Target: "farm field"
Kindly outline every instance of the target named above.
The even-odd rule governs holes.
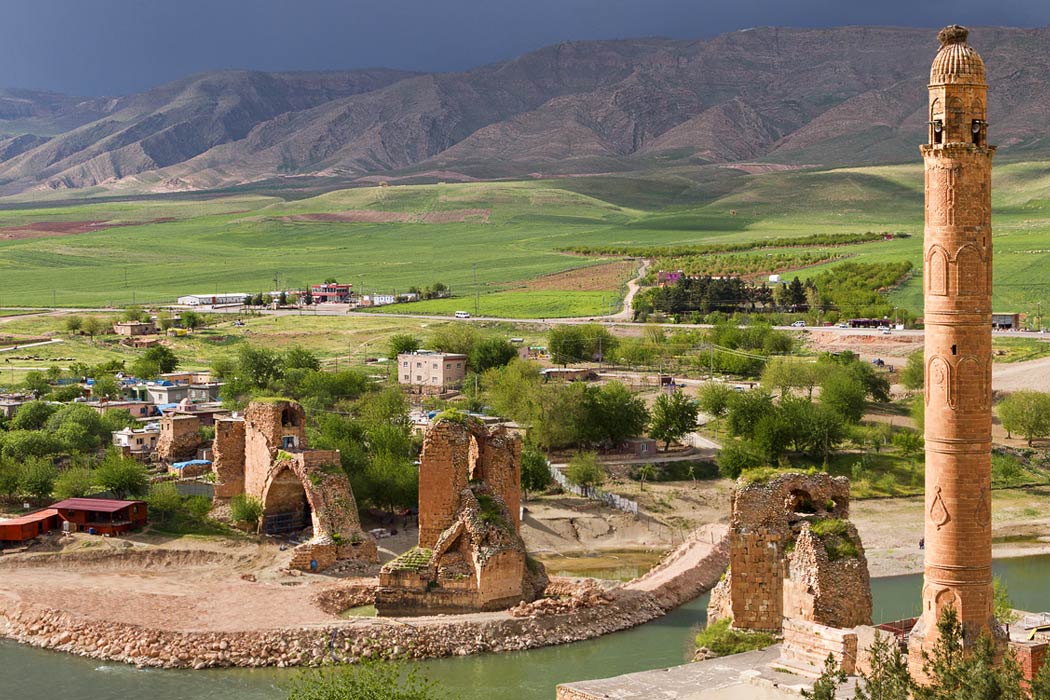
[[[920,164],[882,167],[781,171],[750,175],[729,167],[707,167],[657,176],[573,178],[515,182],[385,186],[341,190],[296,200],[250,194],[132,201],[91,201],[66,205],[0,201],[0,306],[123,306],[133,303],[170,303],[181,294],[267,291],[275,286],[296,288],[332,277],[366,293],[393,293],[441,282],[450,286],[455,297],[399,307],[393,311],[427,313],[474,312],[475,295],[481,314],[536,318],[597,315],[621,294],[624,280],[605,274],[601,285],[559,289],[529,282],[570,270],[609,263],[610,259],[566,254],[562,249],[582,245],[659,245],[754,241],[779,237],[881,231],[910,233],[911,237],[832,249],[840,259],[803,268],[797,273],[802,279],[846,260],[871,261],[909,260],[921,266],[922,169]],[[994,187],[995,301],[997,310],[1036,313],[1039,302],[1050,304],[1050,287],[1042,274],[1050,255],[1050,163],[1007,163],[996,166]],[[902,306],[921,313],[921,283],[917,275],[892,296]],[[818,247],[786,251],[819,253]]]

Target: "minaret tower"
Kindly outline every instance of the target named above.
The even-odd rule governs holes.
[[[946,606],[953,606],[964,626],[967,646],[983,631],[994,632],[991,556],[991,293],[992,271],[991,212],[991,165],[995,148],[987,145],[985,66],[978,53],[966,43],[969,30],[953,24],[939,32],[940,48],[932,64],[929,91],[929,140],[921,149],[925,167],[924,295],[925,305],[925,562],[921,617],[913,633],[910,656],[913,663],[920,662],[920,649],[931,649],[937,638],[937,622]]]

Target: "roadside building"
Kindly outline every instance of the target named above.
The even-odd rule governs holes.
[[[12,519],[0,520],[0,546],[7,545],[17,545],[58,528],[58,512],[54,508],[49,508]]]
[[[118,322],[113,325],[113,330],[116,335],[128,337],[157,334],[157,330],[156,323],[152,320],[146,321],[124,321]]]
[[[155,404],[176,404],[189,397],[191,388],[188,384],[176,385],[166,381],[152,382],[145,385],[145,392],[149,401]]]
[[[352,284],[327,283],[321,284],[311,285],[311,294],[315,303],[335,303],[346,304],[351,303],[352,291]]]
[[[361,295],[360,305],[367,307],[389,305],[396,303],[398,299],[397,295],[391,294],[373,294],[369,295]]]
[[[209,370],[196,371],[191,370],[176,372],[164,373],[159,376],[159,381],[166,381],[175,384],[198,384],[211,382],[213,378]]]
[[[465,377],[467,368],[467,355],[458,354],[419,351],[412,353],[403,353],[398,356],[398,376],[399,384],[424,393],[439,393],[458,387]]]
[[[1021,314],[1017,313],[992,313],[992,327],[996,330],[1017,330],[1021,328]]]
[[[177,303],[181,305],[196,306],[241,305],[249,295],[245,293],[224,293],[220,294],[194,294],[182,296],[177,299]]]

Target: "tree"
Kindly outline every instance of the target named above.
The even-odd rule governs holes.
[[[783,357],[772,357],[766,364],[762,374],[761,382],[763,387],[769,391],[778,391],[782,394],[789,393],[792,389],[805,390],[807,397],[812,398],[813,389],[820,384],[821,377],[823,373],[817,363],[809,362],[803,362]]]
[[[584,394],[584,416],[582,422],[577,424],[577,432],[581,439],[592,444],[600,444],[613,449],[620,445],[626,440],[643,434],[649,421],[649,413],[644,401],[632,393],[622,382],[612,381],[601,387],[586,387]]]
[[[23,460],[33,457],[42,457],[61,453],[65,447],[59,438],[50,432],[42,430],[11,430],[3,435],[3,455],[14,460]]]
[[[263,513],[263,507],[261,502],[257,499],[251,496],[244,494],[239,494],[230,499],[230,505],[231,518],[236,522],[242,522],[247,524],[250,529],[254,529],[257,525]]]
[[[149,490],[149,478],[145,467],[133,459],[124,457],[114,451],[110,451],[95,471],[95,481],[100,487],[113,493],[116,498],[124,499],[130,496],[140,497]]]
[[[1000,419],[1005,429],[1010,433],[1017,433],[1024,436],[1030,447],[1036,438],[1044,438],[1050,435],[1050,394],[1033,391],[1018,391],[1008,395],[998,404],[997,408]]]
[[[522,448],[521,459],[521,486],[527,500],[529,492],[539,492],[549,487],[553,480],[547,459],[543,452],[531,444],[527,444]]]
[[[728,399],[728,428],[731,435],[742,437],[750,439],[754,436],[756,427],[760,419],[775,412],[775,407],[770,394],[761,390],[754,390],[743,392],[733,392]]]
[[[892,636],[884,636],[876,629],[874,641],[869,648],[870,660],[870,674],[861,674],[861,679],[857,686],[854,700],[909,700],[914,684],[908,669],[906,657],[902,654],[900,647]]]
[[[1050,663],[1044,662],[1031,682],[1030,686],[1031,700],[1050,700]]]
[[[650,480],[654,478],[656,473],[652,464],[644,464],[638,469],[639,485],[639,490],[644,492],[644,485],[646,480]]]
[[[88,496],[94,492],[94,475],[91,469],[84,467],[71,467],[58,475],[54,483],[54,494],[56,498],[63,499]]]
[[[490,337],[479,340],[472,346],[469,358],[469,365],[474,372],[481,373],[492,368],[505,366],[517,356],[517,348],[505,338]]]
[[[719,474],[724,478],[735,479],[739,477],[744,470],[762,466],[766,461],[761,451],[748,441],[731,440],[725,442],[716,458]]]
[[[565,476],[571,484],[585,488],[593,488],[601,485],[605,479],[605,471],[598,461],[595,452],[580,452],[572,457],[565,471]]]
[[[284,360],[285,367],[289,369],[306,369],[316,371],[321,370],[321,363],[318,357],[313,353],[300,345],[294,345],[286,354]]]
[[[820,404],[830,407],[850,423],[858,423],[863,416],[866,405],[866,393],[863,385],[848,373],[841,371],[832,371],[823,380],[820,387]]]
[[[161,345],[156,345],[144,351],[143,358],[148,361],[155,363],[158,367],[161,374],[175,372],[180,362],[174,352],[168,347]]]
[[[697,428],[697,404],[682,392],[676,391],[671,394],[660,394],[654,403],[652,411],[649,433],[653,439],[665,441],[664,452],[668,450],[671,442],[677,441]]]
[[[923,350],[916,350],[908,355],[905,367],[901,370],[900,377],[901,383],[907,388],[911,390],[918,390],[923,388],[924,384],[924,354]]]
[[[1004,624],[1011,624],[1019,619],[1019,615],[1014,611],[1006,583],[1000,577],[993,577],[993,614],[997,622]]]
[[[18,482],[20,491],[38,500],[44,500],[52,495],[58,472],[51,460],[43,457],[32,457],[24,461],[20,469]]]
[[[398,355],[406,353],[413,353],[419,350],[421,346],[420,340],[415,336],[408,334],[395,334],[388,339],[388,350],[387,357],[391,360],[396,360]]]
[[[25,403],[18,407],[8,426],[8,430],[40,430],[45,426],[50,418],[59,408],[45,401],[36,400]]]
[[[83,323],[83,319],[79,316],[74,315],[66,317],[65,324],[66,330],[71,334],[75,334],[81,330]]]
[[[197,312],[190,310],[188,310],[181,313],[181,320],[183,327],[192,330],[196,329],[204,325],[204,316]]]
[[[93,340],[95,336],[102,332],[105,327],[103,323],[96,316],[92,315],[86,317],[83,321],[80,329]]]
[[[332,668],[302,672],[290,682],[288,700],[444,700],[445,695],[414,666],[406,672],[402,664],[386,661],[367,660],[360,663]]]
[[[91,389],[93,398],[98,399],[104,398],[112,400],[122,398],[123,394],[123,389],[114,376],[108,374],[95,377]]]
[[[35,393],[37,397],[51,394],[53,389],[49,382],[48,378],[43,372],[37,371],[31,371],[26,374],[23,384],[28,391]]]
[[[813,700],[835,700],[837,688],[846,682],[846,675],[839,667],[833,656],[829,653],[824,663],[824,667],[821,674],[815,682],[811,691],[803,690],[801,696]]]
[[[122,316],[123,320],[129,322],[141,322],[145,316],[142,306],[127,306]]]
[[[268,349],[247,345],[243,345],[238,352],[238,364],[237,373],[239,378],[245,381],[251,386],[257,388],[265,388],[271,381],[279,379],[283,375],[284,367],[283,359],[274,351]]]
[[[701,411],[717,421],[728,415],[733,390],[721,383],[706,383],[698,390],[698,404]]]
[[[431,349],[448,353],[464,354],[469,357],[475,344],[480,340],[480,334],[473,325],[460,323],[450,323],[437,329],[431,336],[428,344]]]

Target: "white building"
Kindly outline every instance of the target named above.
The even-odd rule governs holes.
[[[136,430],[129,428],[112,432],[112,441],[114,445],[125,450],[130,456],[147,455],[153,452],[155,448],[160,435],[159,425],[152,424],[144,428]]]
[[[249,295],[244,293],[224,293],[220,294],[198,294],[182,296],[177,299],[177,303],[181,305],[196,306],[214,306],[219,305],[242,304]]]

